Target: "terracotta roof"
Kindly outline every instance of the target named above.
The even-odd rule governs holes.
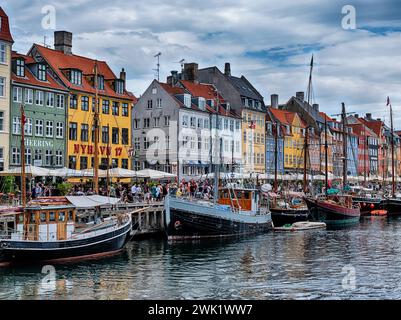
[[[54,70],[60,79],[72,90],[82,91],[94,94],[96,90],[85,76],[94,75],[94,67],[97,60],[73,54],[69,55],[63,53],[63,52],[45,47],[34,43],[34,48],[36,48],[40,54]],[[97,61],[98,70],[98,74],[104,76],[104,84],[105,90],[100,90],[98,95],[132,100],[132,96],[126,93],[126,90],[124,94],[119,94],[115,92],[108,80],[118,79],[105,61]],[[69,80],[63,72],[63,71],[68,69],[78,69],[83,72],[82,82],[82,86],[79,86],[72,83]]]
[[[213,85],[209,84],[201,84],[195,83],[191,81],[185,80],[181,80],[182,85],[190,92],[192,96],[197,97],[202,97],[208,100],[216,100],[217,94],[217,93]],[[220,102],[224,104],[224,99],[219,93],[218,97]]]
[[[25,60],[25,64],[36,63],[36,61],[30,56],[26,56],[28,55],[21,54],[15,51],[12,51],[12,59],[16,59],[18,58],[23,59]]]
[[[335,120],[331,118],[327,115],[327,114],[323,112],[319,112],[319,114],[323,119],[324,120],[326,119],[327,122],[331,122]]]
[[[294,112],[283,110],[273,108],[269,108],[270,112],[272,113],[275,118],[281,122],[281,124],[290,125],[292,125],[296,113]],[[305,122],[301,119],[300,119],[302,127],[306,127],[306,126]]]
[[[381,136],[382,134],[382,121],[378,120],[367,120],[363,118],[356,118],[360,121],[370,128],[370,129],[374,131],[376,135]]]
[[[13,43],[14,43],[14,41],[11,34],[9,26],[9,19],[7,15],[2,8],[1,6],[0,8],[1,25],[0,28],[0,40],[7,41]]]
[[[159,82],[159,83],[163,88],[165,90],[170,94],[173,95],[180,94],[184,94],[185,92],[186,91],[182,88],[174,86],[168,85],[167,83],[163,83]]]
[[[47,81],[41,81],[36,78],[30,70],[28,66],[25,66],[25,75],[26,76],[22,77],[17,76],[13,71],[12,74],[12,81],[16,83],[24,84],[43,87],[57,90],[68,91],[66,87],[65,87],[59,83],[49,74],[47,74]],[[13,51],[12,57],[13,58],[11,59],[22,58],[27,61],[31,61],[32,59],[32,63],[36,62],[30,57],[14,52]]]

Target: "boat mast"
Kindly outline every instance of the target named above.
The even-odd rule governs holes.
[[[218,193],[219,181],[220,171],[221,149],[221,144],[222,142],[218,135],[219,125],[219,110],[220,106],[219,99],[219,94],[217,90],[216,91],[216,102],[217,108],[215,130],[215,135],[216,149],[216,158],[214,158],[219,160],[215,162],[214,179],[214,189],[213,200],[215,205],[217,204],[218,200]]]
[[[347,183],[347,157],[348,159],[347,152],[347,135],[346,120],[345,103],[342,103],[342,112],[343,140],[343,189],[344,191]]]
[[[94,72],[95,100],[95,105],[94,103],[95,108],[94,113],[94,135],[95,133],[94,142],[94,162],[93,166],[94,176],[94,190],[95,194],[99,194],[99,183],[98,179],[99,173],[98,175],[99,160],[98,156],[99,156],[98,144],[99,144],[99,114],[98,91],[98,70],[97,61],[95,61]]]
[[[110,141],[110,136],[108,137],[107,154],[107,163],[106,180],[106,190],[108,197],[110,194],[109,186],[111,185],[110,176],[109,169],[110,171],[110,156],[111,152]],[[110,134],[110,130],[109,124],[107,124],[108,132],[108,134]]]
[[[325,142],[324,146],[325,150],[325,193],[327,197],[328,191],[328,150],[327,133],[327,117],[325,116],[324,124],[325,128]]]
[[[275,147],[274,168],[274,192],[277,193],[278,187],[278,122],[276,122],[275,124],[274,135],[275,143]]]
[[[366,188],[367,184],[367,178],[368,164],[367,166],[368,152],[369,148],[368,147],[368,139],[366,133],[366,125],[364,125],[364,130],[365,142],[365,146],[364,151],[365,149],[364,156],[364,185]]]
[[[23,207],[27,206],[26,205],[26,181],[25,162],[25,124],[26,120],[24,110],[24,106],[22,103],[20,108],[21,114],[21,202]]]
[[[390,102],[390,100],[388,97],[388,103],[390,107],[390,114],[391,132],[391,151],[392,169],[392,197],[396,196],[395,195],[396,188],[395,187],[395,164],[394,145],[394,134],[393,121],[393,117],[392,106]]]
[[[307,126],[305,130],[304,147],[304,159],[303,178],[303,190],[306,195],[307,189],[307,167],[309,152],[308,136],[309,130],[309,126]]]

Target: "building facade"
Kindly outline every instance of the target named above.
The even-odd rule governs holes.
[[[67,107],[68,140],[67,145],[67,167],[75,169],[83,169],[92,168],[94,164],[94,151],[93,144],[95,139],[94,120],[95,107],[97,106],[99,115],[99,160],[100,168],[115,167],[130,169],[131,139],[131,114],[133,104],[137,99],[125,89],[126,75],[124,69],[120,72],[120,77],[116,76],[106,62],[76,55],[72,53],[72,34],[64,31],[55,31],[55,49],[51,49],[35,44],[27,54],[32,57],[43,70],[47,70],[54,79],[68,88],[69,96]],[[95,96],[96,91],[95,82],[98,86],[98,102],[96,105]],[[95,78],[95,64],[97,68],[97,82]]]
[[[10,115],[10,102],[11,90],[10,86],[11,80],[11,58],[12,46],[14,42],[10,30],[8,17],[2,8],[0,6],[0,171],[6,170],[9,166],[9,143],[10,139],[9,134],[10,123],[9,125]]]
[[[51,168],[64,167],[66,162],[66,113],[68,97],[68,92],[66,88],[59,83],[49,74],[40,73],[37,62],[31,57],[13,52],[12,59],[12,82],[11,84],[12,96],[10,115],[11,122],[10,135],[10,166],[21,166],[21,106],[23,105],[26,119],[25,130],[25,164]]]

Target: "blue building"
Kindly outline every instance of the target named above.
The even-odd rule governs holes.
[[[347,175],[355,177],[359,176],[358,175],[358,136],[352,133],[352,128],[349,128],[349,134],[347,135],[348,139],[347,144]]]

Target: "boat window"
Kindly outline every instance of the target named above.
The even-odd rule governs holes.
[[[242,192],[241,191],[237,191],[236,194],[236,198],[238,199],[242,199]]]
[[[55,212],[49,212],[49,221],[54,222],[56,220],[55,217]]]
[[[73,217],[73,211],[71,211],[73,210],[69,211],[69,218],[68,216],[69,221],[73,221],[74,220]]]
[[[59,212],[58,215],[58,221],[61,222],[65,222],[65,217],[66,219],[65,212]]]
[[[41,212],[40,215],[40,222],[46,222],[46,213],[45,212]]]
[[[25,215],[21,214],[19,216],[19,223],[23,223],[24,221],[24,216]]]
[[[30,221],[29,219],[30,223],[35,223],[35,219],[36,221],[35,217],[35,213],[31,213],[30,216]]]

